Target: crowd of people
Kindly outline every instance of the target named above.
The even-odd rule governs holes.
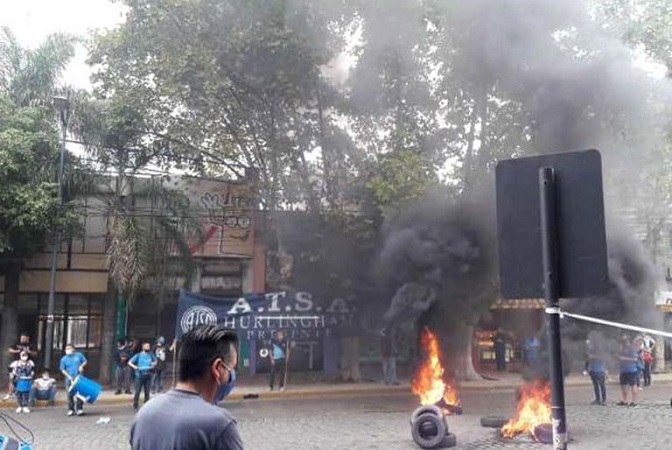
[[[159,337],[152,348],[152,342],[144,341],[138,344],[134,338],[119,340],[115,354],[115,380],[116,388],[115,395],[131,394],[131,384],[134,388],[133,395],[133,408],[138,411],[139,407],[140,394],[144,394],[144,403],[148,402],[152,394],[164,392],[164,376],[167,365],[167,356],[169,351],[175,351],[175,341],[167,350],[164,337]]]
[[[165,339],[159,336],[153,348],[149,340],[138,346],[134,338],[119,340],[115,358],[115,381],[117,389],[115,394],[131,394],[131,385],[134,386],[133,408],[138,410],[140,394],[144,392],[144,402],[150,401],[150,393],[164,392],[163,378],[166,367],[168,351],[174,351],[174,345],[169,349],[165,349]],[[26,333],[22,333],[18,342],[8,349],[9,355],[15,358],[8,366],[9,376],[7,394],[3,397],[3,401],[15,400],[17,405],[16,414],[28,414],[37,401],[46,401],[49,406],[54,406],[57,390],[57,382],[51,375],[47,367],[37,372],[35,361],[38,353],[31,344],[30,336]],[[67,416],[79,416],[83,414],[83,402],[71,387],[76,381],[78,376],[84,373],[88,362],[84,354],[76,350],[72,344],[66,344],[64,353],[59,363],[59,371],[63,375],[68,403]]]
[[[633,339],[626,335],[621,336],[618,352],[614,359],[619,370],[620,400],[616,404],[620,406],[628,406],[633,407],[637,406],[638,391],[651,385],[651,370],[654,359],[654,351],[656,347],[656,341],[650,336],[642,333]],[[612,358],[604,342],[588,339],[586,343],[587,349],[584,374],[589,375],[593,384],[595,397],[593,405],[606,405],[607,399],[606,383],[609,378],[608,366]]]
[[[238,342],[236,333],[220,325],[203,325],[193,329],[182,337],[177,367],[177,381],[175,388],[143,407],[137,414],[131,429],[130,442],[133,449],[173,448],[242,450],[243,446],[235,420],[227,410],[214,406],[231,392],[235,384],[238,355]],[[153,346],[148,340],[139,344],[133,338],[119,340],[115,357],[115,372],[116,394],[131,394],[130,385],[134,385],[133,407],[138,411],[140,394],[144,392],[144,403],[149,401],[151,393],[164,392],[163,380],[168,353],[175,350],[175,341],[167,350],[164,338],[159,337]],[[37,353],[31,345],[30,336],[24,333],[16,344],[8,349],[8,353],[16,358],[9,365],[8,391],[3,400],[16,399],[18,413],[29,413],[36,400],[42,400],[53,406],[57,393],[57,383],[46,368],[39,372],[40,376],[35,379]],[[71,344],[67,344],[58,367],[64,378],[68,403],[67,415],[76,417],[83,414],[83,401],[71,387],[86,370],[87,358]],[[280,389],[284,391],[287,359],[289,355],[288,344],[281,332],[274,337],[270,357],[273,368],[270,383],[272,389],[275,377],[279,376]]]

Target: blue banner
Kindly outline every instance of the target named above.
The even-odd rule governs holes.
[[[220,323],[240,333],[246,339],[270,339],[273,331],[281,329],[285,331],[290,339],[314,339],[328,336],[360,334],[361,326],[356,320],[356,308],[345,299],[337,298],[326,304],[318,304],[309,292],[280,292],[257,294],[248,294],[235,298],[217,298],[181,290],[178,302],[176,321],[176,337],[178,338],[196,325]]]

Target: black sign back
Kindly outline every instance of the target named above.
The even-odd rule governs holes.
[[[544,298],[540,219],[539,168],[550,167],[555,170],[560,278],[559,295],[565,298],[598,295],[606,291],[608,284],[608,276],[601,164],[601,156],[597,150],[587,150],[500,161],[496,169],[497,211],[501,294],[506,298]]]

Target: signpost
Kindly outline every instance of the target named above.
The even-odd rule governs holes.
[[[603,294],[608,288],[608,277],[600,153],[595,150],[589,150],[502,161],[497,165],[496,174],[500,278],[502,295],[507,298],[545,297],[546,328],[549,344],[553,439],[554,450],[567,449],[567,434],[561,349],[559,298],[580,297]]]

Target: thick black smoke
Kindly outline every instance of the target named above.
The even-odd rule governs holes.
[[[591,19],[589,2],[582,0],[503,0],[495,2],[484,0],[463,0],[450,3],[445,16],[448,27],[459,27],[457,40],[460,56],[457,72],[466,74],[474,88],[493,87],[503,96],[520,102],[532,120],[535,150],[540,153],[585,148],[598,148],[604,151],[611,167],[618,168],[621,175],[625,166],[634,170],[633,162],[646,162],[647,154],[658,149],[665,137],[659,130],[662,123],[669,123],[669,117],[660,114],[670,93],[669,86],[657,85],[641,70],[632,66],[631,51],[615,36],[607,35],[599,24]]]
[[[665,143],[664,129],[670,122],[663,109],[671,97],[669,85],[658,83],[632,65],[632,54],[617,36],[608,35],[591,17],[589,3],[583,0],[457,0],[442,3],[439,26],[449,31],[453,55],[450,73],[476,99],[482,92],[519,103],[530,122],[530,148],[537,153],[599,148],[604,158],[607,205],[617,211],[635,197],[619,195],[618,190],[636,187],[642,170]],[[486,218],[477,214],[469,221],[452,221],[445,218],[457,216],[446,207],[444,215],[416,214],[417,220],[395,224],[389,234],[382,260],[387,270],[397,272],[396,286],[411,282],[435,286],[438,276],[441,280],[436,288],[436,304],[421,318],[444,329],[467,309],[477,310],[491,274],[492,261],[484,262],[484,255],[494,253],[476,230],[487,227]],[[620,227],[613,220],[608,223],[609,267],[611,286],[609,294],[596,298],[566,301],[562,306],[571,311],[617,321],[653,326],[659,323],[652,301],[657,279],[641,245],[630,230]],[[579,360],[585,352],[585,338],[599,327],[571,322],[565,318],[563,330],[569,352]],[[404,296],[403,289],[394,298],[388,317],[403,317],[428,306],[430,302]],[[613,333],[605,330],[605,339],[610,339]]]
[[[457,203],[434,196],[427,198],[387,224],[386,240],[379,259],[382,281],[391,288],[393,293],[390,307],[384,316],[385,326],[393,326],[405,321],[417,320],[420,326],[426,325],[442,335],[444,348],[450,351],[458,348],[465,341],[458,336],[462,326],[473,322],[494,297],[496,285],[494,271],[495,265],[492,205],[485,203]]]
[[[653,267],[642,245],[622,226],[617,226],[612,220],[608,235],[608,257],[610,286],[607,295],[582,299],[571,299],[564,301],[562,306],[566,311],[613,321],[649,328],[662,329],[662,316],[655,306],[655,291],[658,284]],[[577,358],[582,354],[584,341],[591,332],[599,332],[602,337],[612,343],[605,347],[617,348],[618,339],[624,332],[619,329],[582,322],[570,318],[563,320],[563,336],[572,355]]]

